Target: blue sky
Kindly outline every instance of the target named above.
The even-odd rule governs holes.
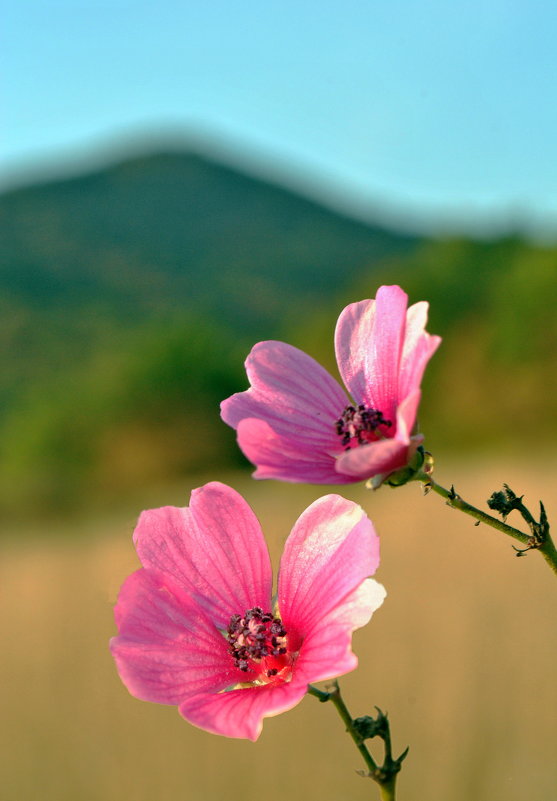
[[[437,225],[450,220],[510,220],[533,217],[555,225],[557,218],[557,4],[539,0],[413,0],[321,2],[218,0],[103,1],[19,0],[5,8],[1,46],[3,126],[0,158],[7,183],[23,168],[70,164],[130,138],[154,141],[168,132],[195,131],[197,137],[233,150],[269,170],[362,213],[388,215],[400,208],[407,217]]]

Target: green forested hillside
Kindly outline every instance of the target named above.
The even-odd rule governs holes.
[[[165,153],[130,160],[87,175],[19,189],[0,197],[0,345],[4,357],[0,380],[0,434],[2,438],[0,502],[16,508],[71,505],[88,492],[115,491],[143,481],[163,479],[183,471],[238,460],[231,433],[218,419],[218,402],[243,382],[243,356],[255,339],[285,336],[292,323],[331,298],[364,269],[389,254],[410,252],[417,238],[352,220],[284,189],[191,153]]]
[[[260,338],[284,338],[330,364],[334,321],[345,303],[373,295],[380,283],[401,283],[413,300],[428,299],[431,304],[431,330],[445,339],[428,372],[421,417],[431,445],[476,449],[495,443],[527,448],[534,431],[545,446],[555,441],[557,427],[555,396],[557,250],[536,248],[515,238],[483,243],[470,240],[425,240],[348,219],[291,192],[195,155],[174,153],[134,159],[88,175],[19,189],[0,197],[0,343],[4,360],[0,378],[0,507],[13,513],[68,509],[88,498],[116,496],[152,482],[176,478],[188,471],[240,463],[232,432],[219,421],[218,402],[246,385],[242,364],[249,347]]]

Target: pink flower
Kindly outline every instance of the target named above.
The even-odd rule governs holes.
[[[120,676],[131,694],[143,700],[178,706],[181,715],[196,726],[225,736],[258,739],[264,718],[288,710],[302,699],[309,683],[338,676],[354,669],[358,660],[351,650],[351,631],[365,624],[384,599],[384,587],[368,577],[379,563],[379,542],[371,523],[359,506],[334,494],[315,501],[298,519],[285,545],[280,566],[276,607],[272,605],[272,573],[267,548],[257,519],[244,499],[228,486],[214,482],[192,492],[189,508],[166,507],[142,513],[133,538],[143,567],[131,575],[122,586],[115,611],[119,635],[110,642]]]
[[[349,483],[380,475],[385,476],[407,465],[424,437],[413,433],[421,393],[420,385],[425,366],[442,340],[425,332],[428,303],[420,302],[407,309],[407,296],[399,286],[381,286],[375,300],[364,300],[347,306],[340,315],[335,331],[335,347],[338,366],[351,398],[331,375],[307,354],[283,342],[267,341],[256,344],[245,362],[251,386],[247,391],[235,394],[220,404],[223,421],[237,430],[238,443],[247,458],[257,466],[254,477],[317,483]]]

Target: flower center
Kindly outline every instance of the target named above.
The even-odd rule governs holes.
[[[287,654],[286,637],[287,633],[279,617],[274,617],[272,613],[263,611],[260,607],[255,607],[247,611],[243,616],[238,614],[231,617],[227,632],[227,640],[229,644],[229,651],[234,661],[235,666],[244,672],[253,672],[257,674],[256,679],[271,680],[275,677],[288,680],[290,672],[290,660]]]
[[[345,408],[341,416],[335,423],[337,433],[341,438],[341,444],[347,450],[355,446],[365,444],[381,438],[384,434],[379,430],[381,426],[392,427],[392,422],[384,418],[382,412],[372,408],[368,408],[361,404],[356,407],[350,405]]]

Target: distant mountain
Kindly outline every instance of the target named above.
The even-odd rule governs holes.
[[[417,239],[354,221],[287,190],[191,153],[162,153],[120,163],[91,174],[14,191],[0,197],[0,281],[14,301],[43,309],[59,304],[87,309],[93,302],[127,317],[165,307],[207,309],[225,322],[241,326],[252,334],[282,319],[285,300],[302,308],[309,300],[314,303],[354,277],[363,266],[393,252],[408,251]]]
[[[3,440],[4,487],[32,486],[35,497],[67,495],[102,462],[114,461],[118,438],[146,440],[144,450],[159,452],[161,439],[172,440],[172,425],[184,424],[192,409],[212,410],[204,416],[219,425],[217,402],[228,385],[234,389],[241,380],[241,358],[254,340],[282,336],[287,330],[385,258],[412,253],[418,238],[353,220],[286,189],[193,153],[159,153],[125,161],[79,177],[29,186],[0,195],[0,346],[5,357],[0,379],[0,430]],[[194,446],[167,460],[168,444],[161,448],[169,471],[216,458],[214,448]]]

